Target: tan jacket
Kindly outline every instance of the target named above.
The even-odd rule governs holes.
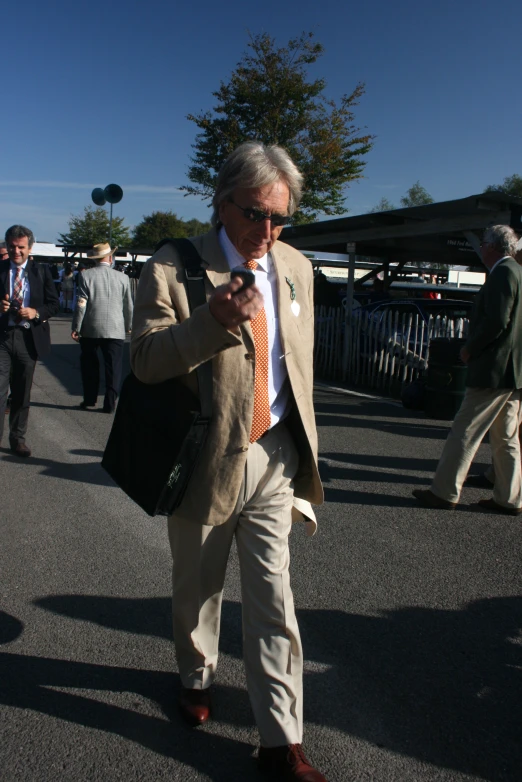
[[[217,525],[225,522],[235,507],[243,477],[253,412],[254,384],[254,345],[250,323],[242,324],[239,336],[225,329],[211,314],[207,304],[196,308],[190,315],[180,262],[172,245],[167,243],[146,264],[141,275],[135,303],[131,344],[131,366],[137,377],[144,383],[154,383],[178,376],[193,389],[197,391],[196,366],[212,359],[213,381],[213,413],[206,443],[198,461],[183,501],[175,515],[207,525]],[[303,512],[299,498],[317,504],[324,500],[317,465],[317,437],[312,397],[313,385],[313,276],[311,264],[300,252],[278,241],[271,251],[277,272],[280,334],[295,404],[286,422],[293,435],[300,454],[300,464],[294,483],[295,505]],[[207,266],[206,292],[208,301],[216,286],[230,282],[230,271],[215,229],[204,235],[191,239]],[[285,277],[293,283],[300,311],[297,317],[291,310],[291,289]]]

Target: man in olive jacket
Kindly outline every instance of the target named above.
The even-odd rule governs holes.
[[[488,430],[490,440],[495,478],[493,498],[479,500],[479,505],[486,510],[513,515],[522,514],[520,441],[519,443],[519,420],[522,383],[522,269],[512,256],[516,253],[517,236],[510,227],[499,225],[486,229],[481,247],[483,263],[489,271],[488,277],[477,297],[470,324],[468,339],[461,352],[461,357],[468,367],[466,393],[447,440],[430,489],[413,491],[414,496],[425,506],[452,509],[458,503],[461,489],[476,451]]]

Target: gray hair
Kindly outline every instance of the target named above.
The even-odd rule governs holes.
[[[35,240],[33,232],[28,228],[22,225],[14,225],[7,229],[5,236],[5,240],[7,244],[14,239],[18,239],[27,238],[29,247],[33,246]]]
[[[491,245],[504,256],[514,256],[517,248],[518,238],[514,230],[510,227],[506,225],[493,225],[486,228],[483,238],[483,243]]]
[[[238,146],[229,156],[224,163],[218,175],[215,193],[213,199],[213,213],[211,219],[212,225],[219,225],[219,207],[222,202],[229,199],[233,191],[237,188],[259,188],[279,180],[285,182],[289,189],[290,193],[288,208],[288,214],[292,215],[297,209],[302,196],[303,176],[286,151],[278,145],[266,146],[260,142],[249,141]]]

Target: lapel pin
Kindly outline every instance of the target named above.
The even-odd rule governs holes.
[[[291,279],[285,276],[285,279],[290,288],[291,310],[294,316],[298,316],[300,312],[300,306],[296,299],[295,286]]]

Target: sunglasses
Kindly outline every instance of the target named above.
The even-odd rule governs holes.
[[[245,218],[254,223],[260,223],[269,220],[272,227],[281,227],[289,223],[291,217],[288,215],[283,215],[275,213],[269,215],[258,209],[247,207],[245,208],[240,206],[230,199],[230,202],[243,212]]]

